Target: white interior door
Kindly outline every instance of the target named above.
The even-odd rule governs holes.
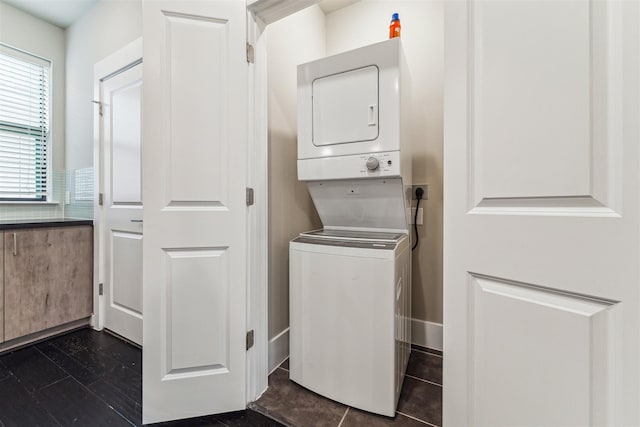
[[[104,212],[105,235],[103,240],[105,265],[104,293],[106,302],[104,327],[142,346],[142,221],[143,211],[141,177],[142,63],[138,60],[135,65],[127,67],[101,81],[101,93],[103,141],[102,141]]]
[[[246,280],[246,234],[247,208],[245,199],[247,151],[247,65],[245,57],[245,1],[177,1],[147,1],[143,3],[144,49],[143,177],[145,238],[143,244],[144,319],[143,326],[143,422],[150,423],[242,409],[246,407],[245,388]]]
[[[445,18],[445,141],[444,425],[455,426],[551,426],[640,425],[640,358],[639,343],[640,298],[639,129],[639,2],[604,1],[495,1],[447,2]]]

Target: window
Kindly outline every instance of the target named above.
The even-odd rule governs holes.
[[[48,155],[48,147],[50,112],[49,89],[51,62],[0,43],[0,200],[29,201],[47,201]]]

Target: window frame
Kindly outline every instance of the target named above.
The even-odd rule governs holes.
[[[53,192],[52,167],[53,114],[53,62],[52,60],[16,47],[0,41],[0,53],[13,58],[19,61],[27,62],[33,65],[40,66],[44,68],[48,82],[47,83],[47,126],[43,142],[41,144],[44,150],[46,162],[45,172],[39,176],[44,178],[45,186],[45,190],[40,197],[4,197],[0,194],[0,204],[6,203],[9,204],[21,203],[28,204],[48,204],[52,203],[51,196]],[[18,124],[14,127],[27,129],[30,126],[25,126]],[[9,122],[10,125],[14,123]]]

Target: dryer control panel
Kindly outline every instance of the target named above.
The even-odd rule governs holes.
[[[371,153],[346,156],[341,156],[298,160],[298,178],[303,181],[347,179],[354,178],[387,177],[401,177],[400,158],[400,151],[394,151],[392,152]]]

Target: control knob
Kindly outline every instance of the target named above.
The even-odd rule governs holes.
[[[371,171],[372,171],[376,170],[379,166],[379,162],[377,158],[373,157],[369,157],[366,162],[367,169]]]

